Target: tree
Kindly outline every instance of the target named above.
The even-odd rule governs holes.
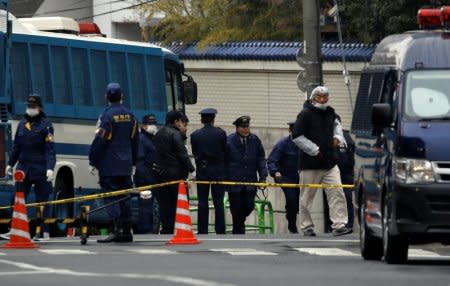
[[[301,1],[294,0],[169,0],[160,0],[143,6],[149,22],[156,13],[164,13],[165,17],[155,25],[149,27],[146,32],[149,40],[160,41],[167,43],[175,41],[191,42],[199,41],[201,45],[229,41],[266,40],[300,40],[302,35],[301,11]]]
[[[404,31],[418,29],[416,18],[417,12],[420,8],[427,7],[439,7],[449,1],[434,1],[412,0],[357,0],[349,1],[347,0],[345,4],[345,12],[343,19],[346,24],[344,29],[347,36],[347,40],[354,40],[366,43],[376,43],[386,36],[392,34],[404,32]]]
[[[147,22],[151,23],[154,16],[158,13],[162,13],[166,16],[155,24],[149,24],[144,34],[147,36],[146,40],[157,41],[168,43],[181,41],[187,43],[198,42],[200,46],[228,41],[250,41],[254,40],[279,41],[302,41],[302,0],[156,0],[141,7],[147,16]],[[343,24],[343,32],[346,41],[355,41],[367,43],[376,43],[389,34],[400,33],[404,31],[417,29],[416,16],[417,10],[425,6],[438,7],[448,4],[449,0],[337,0],[339,4],[346,9],[341,16]],[[328,8],[333,7],[335,0],[320,0],[321,7]]]

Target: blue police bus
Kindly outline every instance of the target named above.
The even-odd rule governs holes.
[[[55,131],[55,146],[57,155],[53,199],[70,198],[94,193],[98,188],[98,178],[90,175],[88,169],[88,151],[93,138],[98,117],[106,106],[105,87],[110,82],[117,82],[121,84],[124,95],[124,103],[140,119],[144,114],[154,113],[160,123],[164,122],[164,116],[168,110],[176,109],[184,112],[184,105],[196,103],[197,94],[196,84],[191,77],[185,74],[183,65],[175,54],[168,50],[152,44],[107,38],[100,36],[80,36],[76,29],[57,28],[44,21],[53,21],[57,23],[71,23],[70,27],[77,27],[78,23],[70,19],[35,18],[31,21],[16,18],[4,10],[0,10],[0,53],[0,179],[0,206],[10,205],[14,192],[14,183],[4,172],[12,146],[13,133],[25,110],[25,100],[30,93],[39,93],[43,99],[44,111],[53,123]],[[54,206],[53,210],[54,216],[62,218],[76,216],[79,209],[76,204]],[[10,217],[10,210],[0,210],[0,218]],[[42,31],[40,27],[53,27],[51,31]],[[0,224],[0,228],[5,229],[5,224]],[[94,202],[94,208],[99,202]],[[58,227],[64,229],[64,224]]]

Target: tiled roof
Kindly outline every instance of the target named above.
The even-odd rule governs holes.
[[[166,47],[179,55],[181,59],[191,59],[202,60],[206,59],[213,60],[251,60],[274,61],[295,61],[298,49],[303,49],[303,42],[280,42],[258,41],[250,42],[229,42],[212,46],[207,46],[203,48],[199,48],[194,44],[185,45],[187,44],[174,43]],[[375,49],[375,45],[370,45],[359,43],[343,43],[341,48],[337,42],[326,42],[322,44],[322,56],[324,61],[341,61],[344,54],[346,61],[369,61]]]

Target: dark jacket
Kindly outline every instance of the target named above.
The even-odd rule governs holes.
[[[176,180],[181,179],[183,180],[187,178],[189,172],[193,172],[195,169],[191,162],[186,148],[184,144],[183,137],[179,130],[172,125],[165,125],[157,132],[153,139],[157,154],[157,158],[156,162],[157,166],[155,170],[160,178],[163,180]]]
[[[257,182],[258,180],[257,173],[259,178],[265,180],[267,176],[267,171],[265,157],[265,152],[262,144],[259,138],[255,135],[251,133],[247,138],[247,142],[246,145],[242,142],[241,137],[238,133],[230,134],[227,139],[227,151],[226,155],[227,171],[227,178],[232,181],[251,182]],[[257,187],[248,187],[247,190],[255,190]],[[236,188],[229,188],[230,191],[234,191]]]
[[[42,111],[38,116],[30,117],[27,115],[21,120],[17,127],[14,139],[13,149],[9,161],[9,166],[14,166],[18,162],[16,169],[24,171],[27,177],[31,180],[46,180],[46,170],[53,170],[56,163],[56,157],[54,147],[54,131],[51,122],[47,119],[45,114]]]
[[[148,133],[144,130],[141,130],[139,137],[139,149],[136,164],[136,172],[134,177],[134,181],[136,185],[142,185],[156,183],[157,180],[152,170],[153,164],[156,160],[156,149],[153,142],[153,138],[154,136]]]
[[[339,147],[337,150],[337,155],[338,159],[337,163],[340,170],[342,183],[345,184],[354,184],[354,170],[355,160],[354,156],[355,150],[355,144],[348,131],[344,129],[344,136],[347,144],[346,147]]]
[[[139,139],[137,127],[137,122],[133,114],[125,107],[119,103],[115,103],[107,107],[100,117],[97,131],[90,150],[89,158],[90,164],[98,169],[100,177],[109,176],[129,176],[132,172],[132,168],[136,163],[138,149]]]
[[[333,144],[334,127],[336,116],[334,109],[330,107],[328,107],[324,110],[314,107],[310,101],[305,101],[303,110],[298,115],[293,128],[293,140],[302,135],[316,144],[319,148],[319,156],[311,156],[300,149],[299,164],[299,170],[314,169],[330,169],[336,165],[337,161],[336,149]]]
[[[227,139],[225,131],[219,127],[215,127],[210,124],[205,124],[204,127],[195,131],[191,135],[191,140],[192,152],[195,158],[196,168],[196,179],[225,179],[225,158]]]
[[[270,175],[275,178],[275,172],[280,172],[282,176],[281,182],[292,183],[299,183],[299,178],[297,166],[298,163],[299,149],[292,140],[290,136],[287,136],[278,141],[272,150],[268,158],[268,163],[267,163]]]

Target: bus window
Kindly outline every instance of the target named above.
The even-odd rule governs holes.
[[[95,106],[99,106],[102,107],[106,105],[105,94],[105,89],[108,82],[108,76],[106,60],[106,53],[103,51],[92,50],[90,54],[91,54],[91,76],[92,76],[91,80],[93,93],[94,101]]]
[[[68,60],[67,49],[64,47],[51,46],[52,61],[52,65],[54,81],[54,103],[59,104],[72,104],[71,88],[70,85],[71,81],[69,76],[68,67]]]
[[[147,67],[147,82],[149,87],[150,103],[150,109],[157,111],[166,111],[166,98],[164,97],[165,91],[165,80],[164,67],[162,59],[158,57],[147,55],[146,57]],[[172,106],[171,101],[168,101],[167,105]]]
[[[125,59],[125,54],[117,52],[110,52],[111,74],[111,82],[116,82],[120,84],[124,97],[123,102],[125,106],[130,106],[130,98],[131,96],[129,92],[128,83],[128,78],[127,67]]]
[[[182,99],[180,82],[182,81],[180,76],[173,67],[170,63],[166,70],[166,93],[168,106],[168,110],[175,109],[184,112],[184,105]]]
[[[167,106],[168,110],[172,110],[174,107],[174,92],[172,83],[173,81],[172,76],[173,78],[173,73],[170,72],[170,70],[166,70],[166,82],[165,86],[166,88]]]
[[[132,90],[132,100],[131,109],[140,109],[144,110],[148,109],[147,92],[148,89],[146,80],[143,55],[133,54],[128,55],[129,62],[129,66],[130,78]]]
[[[28,95],[32,89],[31,87],[30,72],[28,64],[29,60],[27,45],[23,43],[14,43],[11,52],[12,81],[12,85],[13,97],[16,102],[25,102]]]
[[[32,70],[33,90],[31,91],[38,93],[45,99],[44,102],[49,103],[53,103],[53,98],[51,86],[51,81],[49,69],[48,47],[45,45],[40,45],[34,44],[31,46],[32,54]]]
[[[92,106],[92,96],[90,92],[90,83],[87,53],[86,49],[72,48],[72,76],[73,74],[74,103],[78,105],[88,106]]]

